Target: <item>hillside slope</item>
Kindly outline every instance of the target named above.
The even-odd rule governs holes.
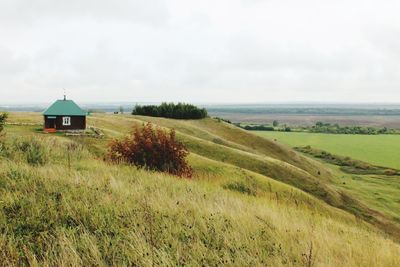
[[[0,155],[0,257],[3,265],[119,265],[135,264],[142,266],[160,265],[295,266],[313,265],[318,266],[341,266],[345,261],[347,266],[397,266],[400,261],[400,246],[375,228],[356,217],[326,204],[322,201],[298,189],[270,178],[261,172],[263,164],[267,166],[266,170],[275,169],[276,175],[288,176],[293,171],[293,179],[310,176],[321,181],[329,181],[329,176],[320,178],[311,175],[312,169],[296,167],[294,160],[289,162],[282,161],[265,147],[250,147],[242,139],[252,137],[244,135],[239,141],[219,134],[232,126],[210,121],[179,121],[150,118],[102,115],[90,117],[89,123],[103,129],[108,136],[104,139],[99,139],[40,134],[35,125],[7,126],[7,143],[11,153]],[[195,179],[187,180],[156,173],[137,170],[132,167],[121,165],[109,165],[99,158],[109,139],[126,134],[134,123],[142,123],[149,120],[158,125],[176,128],[181,139],[188,144],[192,152],[189,160],[195,171]],[[19,144],[26,141],[39,143],[45,159],[44,166],[32,166],[27,161],[27,156]],[[26,121],[34,122],[41,119],[37,114],[30,115],[12,114],[11,120],[23,122],[23,116],[27,116]],[[307,160],[313,169],[323,168],[321,164],[297,155],[299,160]],[[72,146],[74,156],[70,161],[67,152]],[[281,147],[274,151],[281,149],[290,154],[291,150]],[[327,188],[333,195],[337,193],[334,188]],[[249,163],[259,161],[256,168]],[[243,160],[248,168],[241,167]],[[217,145],[213,138],[219,138]],[[266,143],[274,147],[273,142]]]
[[[112,136],[119,136],[127,134],[134,125],[140,125],[144,123],[150,122],[158,126],[176,130],[178,138],[185,143],[191,152],[216,160],[229,163],[250,170],[293,184],[302,189],[308,192],[314,192],[315,195],[323,197],[333,204],[338,204],[340,201],[333,191],[327,188],[325,190],[323,185],[319,183],[320,179],[330,179],[330,172],[319,163],[308,159],[292,150],[270,141],[250,134],[243,130],[225,123],[210,119],[200,120],[176,120],[138,116],[106,116],[98,115],[90,118],[89,123],[103,130]]]
[[[97,115],[89,118],[89,123],[104,130],[111,136],[120,136],[129,132],[133,125],[140,125],[149,122],[162,127],[176,129],[178,137],[187,145],[190,151],[208,158],[224,162],[265,175],[294,186],[319,198],[333,206],[346,210],[371,223],[388,233],[396,240],[400,240],[400,226],[397,220],[388,217],[378,210],[371,209],[368,204],[364,203],[336,185],[331,181],[337,178],[333,176],[332,170],[325,165],[302,155],[289,148],[267,139],[260,137],[229,124],[214,119],[194,120],[176,120],[141,116]]]
[[[142,125],[149,122],[162,127],[176,129],[178,138],[186,144],[191,152],[217,161],[224,162],[267,176],[294,186],[323,200],[331,205],[348,211],[360,218],[372,223],[389,234],[396,240],[400,240],[400,224],[394,217],[388,216],[378,210],[372,209],[369,203],[364,203],[361,198],[357,198],[333,182],[340,174],[321,163],[306,157],[292,150],[273,141],[259,137],[232,125],[212,119],[196,120],[178,120],[140,116],[96,114],[88,117],[88,123],[103,130],[107,137],[100,140],[89,138],[77,139],[92,152],[101,157],[106,152],[108,142],[113,138],[121,137],[128,133],[134,125]],[[23,114],[15,113],[11,116],[11,121],[19,121],[36,122],[40,125],[41,117],[38,113]]]

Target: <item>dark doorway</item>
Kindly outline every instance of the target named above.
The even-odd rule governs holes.
[[[56,127],[56,119],[50,118],[47,119],[46,128],[52,129],[55,129]]]

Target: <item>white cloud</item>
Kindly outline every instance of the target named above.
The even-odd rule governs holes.
[[[348,0],[328,1],[263,0],[241,1],[237,0],[203,1],[173,0],[169,1],[157,0],[142,1],[132,0],[107,1],[2,0],[0,6],[0,102],[33,101],[51,101],[62,93],[62,88],[67,88],[70,96],[82,102],[95,101],[162,101],[221,102],[350,101],[355,102],[400,101],[400,18],[397,13],[400,7],[399,1]]]

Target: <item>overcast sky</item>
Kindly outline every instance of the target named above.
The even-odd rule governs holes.
[[[65,87],[69,97],[79,102],[123,101],[251,102],[400,102],[400,1],[344,0],[203,0],[199,1],[181,0],[13,0],[0,0],[0,103],[35,102],[50,102],[62,96]]]

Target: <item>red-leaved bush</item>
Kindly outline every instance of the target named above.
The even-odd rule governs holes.
[[[117,162],[126,162],[143,168],[165,172],[182,177],[191,177],[193,172],[186,159],[189,153],[181,142],[177,141],[176,138],[175,131],[171,130],[169,133],[159,128],[154,128],[150,122],[141,128],[136,126],[132,131],[131,135],[121,140],[115,140],[110,143],[109,146],[108,158],[112,161]]]

